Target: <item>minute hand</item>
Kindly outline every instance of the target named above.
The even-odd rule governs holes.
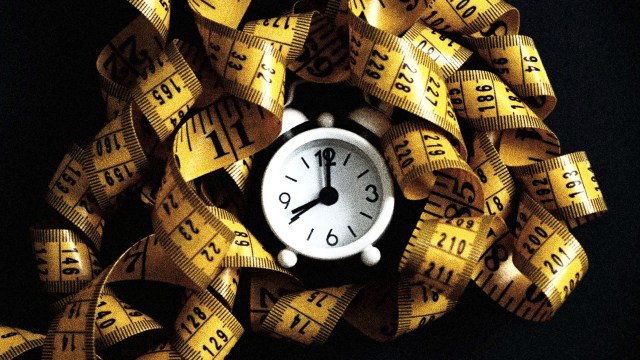
[[[336,164],[333,160],[335,156],[335,151],[331,148],[325,148],[322,155],[325,161],[325,173],[326,183],[325,188],[331,188],[331,166]]]
[[[292,214],[296,215],[292,217],[289,223],[290,224],[291,224],[301,217],[300,216],[313,207],[319,203],[320,203],[320,197],[317,198],[313,200],[292,210]]]

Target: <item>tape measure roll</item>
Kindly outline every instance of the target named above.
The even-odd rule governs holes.
[[[213,68],[222,78],[225,89],[231,94],[245,100],[258,105],[280,118],[284,107],[284,92],[285,58],[267,41],[262,39],[209,20],[202,17],[196,17],[196,24],[201,35],[207,43],[206,49]]]
[[[119,264],[111,269],[110,278],[109,282],[136,280],[162,282],[184,287],[188,289],[192,289],[197,287],[194,283],[187,278],[183,273],[172,261],[168,261],[167,257],[158,238],[154,234],[141,239],[129,247],[123,254]]]
[[[206,288],[213,294],[219,296],[225,307],[229,309],[233,308],[237,293],[240,279],[240,268],[236,268],[226,267],[218,275]]]
[[[305,13],[301,14],[295,14],[271,18],[269,19],[247,22],[243,28],[243,32],[247,33],[272,42],[272,46],[281,53],[286,62],[290,62],[297,58],[303,51],[303,46],[311,25],[314,13]]]
[[[242,194],[246,194],[248,190],[247,182],[251,171],[253,167],[253,156],[249,156],[249,157],[239,160],[225,167],[225,172],[229,174],[229,175],[236,185],[238,189]]]
[[[83,149],[76,144],[72,144],[69,150],[65,155],[48,186],[48,190],[45,195],[45,201],[62,216],[74,225],[91,240],[96,249],[100,249],[104,225],[104,221],[101,210],[94,195],[90,191],[86,173],[82,164],[85,154]]]
[[[447,86],[454,110],[461,117],[468,120],[475,129],[480,131],[503,130],[517,128],[529,128],[548,129],[532,110],[496,75],[489,72],[477,70],[464,70],[456,73],[446,80]]]
[[[166,0],[161,0],[157,2],[153,0],[126,0],[131,4],[143,15],[144,15],[159,33],[162,38],[166,39],[169,31],[170,9],[170,1]]]
[[[397,295],[397,328],[395,332],[394,337],[405,334],[418,328],[423,327],[442,316],[455,306],[456,298],[443,295],[442,290],[438,286],[434,286],[433,281],[425,278],[423,274],[416,274],[412,276],[406,275],[402,276],[398,284]]]
[[[460,217],[482,216],[483,212],[483,201],[484,197],[482,188],[478,181],[478,177],[469,171],[464,171],[457,169],[447,169],[437,172],[437,177],[434,186],[425,202],[419,221],[424,221],[430,219],[442,219],[442,220]]]
[[[414,1],[413,3],[403,2],[393,2],[387,3],[376,0],[367,0],[363,1],[349,1],[352,13],[357,17],[364,19],[372,26],[397,36],[405,31],[414,24],[425,11],[429,5],[427,1]]]
[[[241,0],[231,3],[224,2],[220,0],[189,0],[188,2],[191,9],[194,13],[194,15],[202,17],[212,21],[217,22],[232,28],[236,28],[240,23],[242,18],[245,14],[252,0]]]
[[[387,342],[395,338],[398,324],[398,310],[397,281],[372,281],[363,288],[352,302],[345,313],[345,320],[361,332],[370,338],[380,342]],[[375,317],[368,316],[368,314],[377,314]]]
[[[232,214],[220,208],[210,208],[213,214],[226,226],[234,233],[234,239],[222,262],[222,267],[243,268],[254,268],[265,269],[280,272],[291,275],[288,271],[283,268],[278,264],[270,253],[266,251],[255,236]]]
[[[142,13],[128,25],[106,45],[98,57],[96,65],[101,78],[100,83],[103,96],[107,109],[107,119],[111,120],[120,114],[131,99],[130,87],[134,84],[140,72],[153,61],[163,49],[166,42],[166,37],[162,37],[157,30]]]
[[[318,83],[335,83],[344,81],[348,79],[350,75],[348,60],[348,29],[346,24],[339,24],[333,21],[327,16],[325,11],[325,15],[317,15],[313,16],[308,35],[303,46],[303,51],[300,56],[288,63],[287,68],[303,79]]]
[[[42,358],[47,360],[73,357],[78,359],[82,358],[87,359],[91,359],[95,358],[95,339],[94,334],[96,302],[109,272],[105,271],[95,278],[91,284],[75,294],[53,320],[48,330],[42,352]]]
[[[414,330],[430,321],[431,316],[441,315],[453,307],[469,281],[472,272],[481,254],[486,247],[486,240],[493,217],[472,218],[459,217],[443,221],[436,220],[420,221],[414,230],[402,256],[398,270],[419,275],[408,281],[400,281],[398,300],[399,317],[398,324],[398,335]],[[444,306],[438,304],[434,307],[431,303],[437,302],[440,296],[445,297]]]
[[[201,84],[202,93],[200,96],[196,97],[193,106],[194,109],[200,109],[213,102],[223,94],[218,83],[218,77],[211,66],[205,48],[200,44],[191,44],[181,40],[174,40],[174,44],[178,49],[180,53]],[[186,112],[181,113],[179,111],[178,116],[181,120],[186,114]],[[202,86],[204,83],[208,86]],[[175,124],[176,127],[180,124]]]
[[[280,120],[259,106],[232,96],[224,96],[190,118],[177,130],[173,146],[173,152],[181,174],[185,180],[189,181],[212,171],[232,164],[237,161],[247,158],[268,145],[278,134],[280,130]],[[216,152],[214,156],[209,155],[212,151]]]

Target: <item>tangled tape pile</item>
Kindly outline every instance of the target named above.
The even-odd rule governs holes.
[[[82,146],[72,145],[49,184],[46,201],[57,213],[31,229],[42,288],[56,299],[52,306],[57,314],[45,336],[10,327],[0,327],[0,359],[7,359],[41,346],[44,358],[95,358],[97,353],[138,334],[149,333],[157,347],[134,355],[141,359],[224,358],[245,331],[232,312],[241,273],[250,275],[250,329],[306,345],[324,343],[341,318],[374,340],[387,341],[422,326],[449,311],[471,280],[503,308],[523,318],[538,321],[549,320],[584,276],[588,266],[586,254],[569,230],[607,211],[588,158],[581,152],[561,155],[559,141],[544,122],[557,102],[533,40],[519,33],[519,12],[502,0],[301,1],[279,17],[248,21],[244,18],[251,1],[188,0],[203,44],[169,40],[170,0],[128,0],[141,14],[105,46],[97,61],[109,121],[93,139]],[[388,115],[391,127],[381,140],[384,155],[404,198],[424,201],[424,208],[409,239],[394,239],[406,246],[393,281],[309,289],[276,262],[250,230],[250,221],[244,218],[245,200],[254,154],[271,144],[280,132],[285,90],[285,75],[318,83],[347,83],[367,93],[372,107]],[[105,218],[116,209],[123,196],[136,196],[149,206],[155,233],[134,244],[112,264],[101,264],[99,255]],[[163,282],[187,288],[185,300],[172,329],[164,329],[157,321],[120,300],[109,284],[136,280]],[[472,54],[482,70],[465,69]],[[464,140],[459,121],[475,130]],[[154,164],[166,164],[163,175]]]

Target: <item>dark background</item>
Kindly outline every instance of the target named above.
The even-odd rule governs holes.
[[[555,0],[519,1],[510,2],[521,10],[522,20],[521,33],[534,38],[559,100],[556,109],[546,121],[562,141],[563,153],[585,150],[596,172],[610,210],[604,217],[573,231],[587,252],[590,262],[590,271],[574,293],[550,322],[538,324],[522,320],[501,309],[471,284],[453,311],[429,326],[386,344],[377,344],[342,324],[324,347],[308,349],[248,333],[244,335],[229,357],[235,359],[262,358],[336,359],[561,358],[636,358],[640,357],[639,250],[638,194],[636,163],[638,152],[638,103],[634,87],[638,85],[639,33],[636,23],[640,13],[634,1]],[[41,215],[43,191],[71,140],[88,138],[97,132],[105,118],[100,96],[95,61],[101,49],[135,14],[125,1],[73,2],[5,2],[0,5],[0,260],[0,323],[44,333],[51,318],[46,301],[39,289],[27,228]],[[174,1],[176,19],[187,23],[174,23],[172,28],[185,28],[175,35],[189,37],[195,29],[186,13],[185,1]]]

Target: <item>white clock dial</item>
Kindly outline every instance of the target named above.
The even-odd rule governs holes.
[[[364,139],[356,134],[342,129],[332,128],[320,128],[304,132],[291,139],[276,152],[268,165],[264,175],[262,190],[262,204],[266,219],[273,232],[293,252],[319,259],[338,259],[357,254],[373,243],[382,235],[390,220],[393,209],[393,185],[384,161],[376,149]]]

